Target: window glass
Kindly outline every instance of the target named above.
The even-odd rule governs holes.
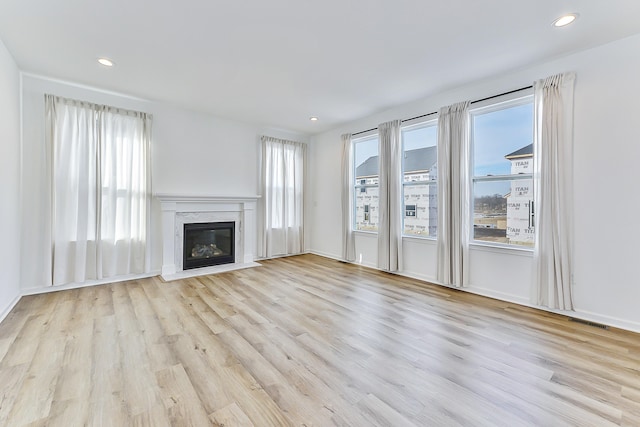
[[[533,128],[533,106],[532,102],[473,115],[473,136],[474,176],[501,175],[513,174],[514,160],[506,157],[510,154],[522,149],[532,148]],[[531,160],[533,155],[526,150],[522,150],[525,159]]]
[[[533,105],[531,96],[521,99],[472,112],[473,176],[473,239],[477,241],[527,247],[534,247],[534,215],[532,169],[533,165]]]
[[[435,238],[437,234],[437,128],[434,121],[409,127],[402,130],[403,155],[403,201],[404,205],[403,234],[408,236],[427,237]]]
[[[378,138],[375,136],[360,140],[354,141],[354,165],[355,187],[354,195],[355,199],[354,208],[354,229],[361,231],[378,231],[379,201],[379,191],[378,187],[379,177],[379,167]]]

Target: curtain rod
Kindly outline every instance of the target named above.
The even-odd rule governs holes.
[[[507,95],[521,91],[533,88],[533,85],[528,86],[524,87],[505,92],[477,100],[472,101],[470,104],[474,104]],[[438,114],[438,111],[429,113],[410,118],[401,120],[402,123],[429,116]],[[353,136],[358,135],[377,130],[377,128],[374,128],[366,130],[351,134]]]

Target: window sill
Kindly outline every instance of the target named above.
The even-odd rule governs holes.
[[[373,236],[377,236],[379,232],[375,231],[367,231],[357,230],[353,230],[353,233],[356,235]]]
[[[411,242],[422,243],[435,244],[437,243],[437,239],[432,237],[422,237],[406,235],[403,235],[402,238],[403,241],[407,241]]]
[[[507,254],[527,257],[533,257],[533,248],[524,248],[509,246],[501,246],[495,245],[476,242],[470,242],[469,246],[471,250],[485,252],[490,252],[502,254],[509,253]]]

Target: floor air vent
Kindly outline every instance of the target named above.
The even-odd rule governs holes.
[[[573,322],[579,323],[598,328],[603,329],[609,329],[609,326],[585,320],[576,318],[570,318],[569,320]]]

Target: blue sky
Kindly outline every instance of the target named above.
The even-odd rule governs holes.
[[[511,173],[511,162],[503,157],[532,143],[533,139],[533,103],[526,104],[487,113],[475,115],[472,123],[474,171],[475,176],[498,175],[506,175]],[[498,194],[505,195],[510,191],[510,181],[505,181],[476,183],[473,195],[478,196]]]
[[[405,151],[433,146],[437,145],[437,127],[434,121],[432,126],[410,129],[402,133],[403,141],[403,147]]]
[[[367,139],[361,142],[355,144],[355,148],[354,152],[355,160],[356,167],[360,165],[370,157],[378,155],[378,140],[376,135],[373,139]]]
[[[504,156],[532,143],[533,137],[533,105],[531,103],[483,114],[475,115],[473,121],[474,173],[477,176],[510,174],[510,161],[506,160]]]

